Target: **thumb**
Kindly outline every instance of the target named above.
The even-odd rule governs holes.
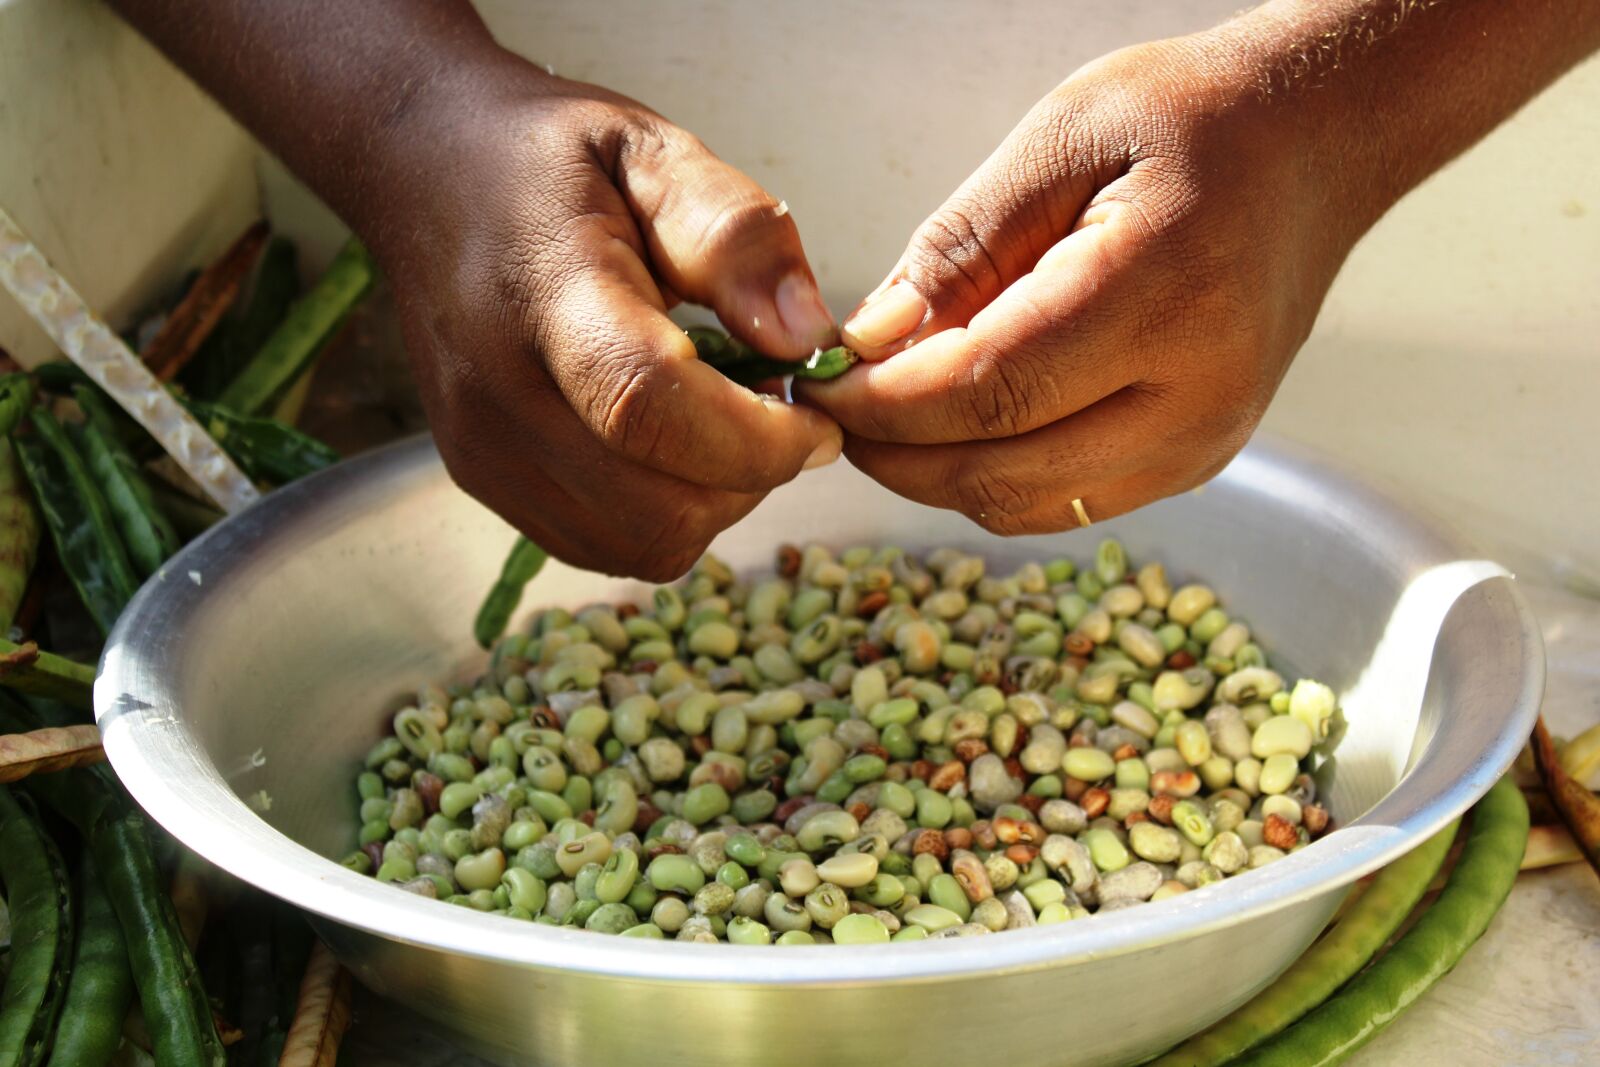
[[[835,342],[838,333],[804,253],[796,225],[787,208],[746,175],[716,157],[698,140],[676,128],[665,131],[657,144],[623,150],[618,180],[644,235],[655,271],[673,292],[685,299],[712,308],[730,333],[764,353],[781,358],[803,358]]]
[[[866,359],[881,359],[933,333],[965,325],[1012,283],[1029,272],[1042,254],[1070,231],[1097,186],[1087,161],[1092,155],[1074,145],[1074,134],[1063,126],[1060,103],[1047,97],[943,205],[919,226],[896,267],[845,321],[844,340]]]

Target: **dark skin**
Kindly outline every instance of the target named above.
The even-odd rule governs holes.
[[[399,297],[407,345],[440,448],[454,478],[555,555],[580,566],[661,581],[682,574],[716,534],[805,467],[846,455],[863,470],[906,497],[961,511],[996,533],[1039,533],[1074,526],[1073,498],[1100,520],[1196,485],[1218,472],[1253,432],[1351,246],[1397,199],[1600,45],[1600,6],[1589,0],[1274,0],[1211,31],[1122,50],[1081,69],[1036,106],[986,163],[919,230],[882,287],[845,323],[844,338],[874,363],[803,391],[804,406],[755,396],[702,365],[664,312],[679,299],[709,305],[738,337],[778,357],[801,358],[835,338],[792,221],[768,194],[659,114],[600,88],[558,78],[496,46],[469,4],[455,0],[278,0],[113,0],[115,6],[287,162],[372,248]]]

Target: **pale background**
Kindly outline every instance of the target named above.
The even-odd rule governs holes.
[[[1413,499],[1439,509],[1527,576],[1600,590],[1600,62],[1589,62],[1397,207],[1354,252],[1266,423],[1394,481]],[[698,0],[589,3],[484,0],[480,5],[505,41],[571,76],[595,80],[648,101],[789,201],[835,311],[844,312],[892,265],[911,229],[983,158],[1032,102],[1078,65],[1114,47],[1203,27],[1234,11],[1238,0],[1031,0],[978,4],[941,0],[789,3]],[[90,300],[119,324],[188,268],[209,260],[265,204],[279,224],[307,243],[310,270],[338,243],[337,225],[156,54],[91,0],[0,0],[0,199]],[[1586,871],[1530,876],[1490,938],[1442,988],[1362,1059],[1374,1063],[1584,1062],[1594,1037],[1595,904]],[[1596,717],[1593,611],[1542,600],[1564,730]],[[47,341],[0,297],[0,344],[28,363],[53,356]]]

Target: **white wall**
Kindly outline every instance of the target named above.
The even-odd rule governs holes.
[[[1563,576],[1584,573],[1600,588],[1600,269],[1600,61],[1589,62],[1396,207],[1355,251],[1265,424],[1385,475],[1524,568],[1552,559]],[[1239,8],[1237,0],[1173,0],[971,3],[954,0],[815,0],[805,5],[702,0],[578,3],[479,0],[502,41],[570,76],[597,81],[638,97],[690,129],[789,202],[832,305],[846,312],[896,260],[911,230],[998,142],[1033,102],[1077,66],[1113,48],[1212,25]]]
[[[1600,62],[1589,62],[1396,208],[1353,254],[1266,424],[1393,478],[1412,496],[1440,505],[1463,530],[1491,538],[1514,563],[1600,578],[1600,100]],[[830,302],[842,313],[892,265],[912,228],[981,160],[1031,103],[1079,64],[1117,46],[1203,27],[1236,10],[1238,0],[1016,0],[976,4],[954,0],[817,0],[804,4],[722,0],[478,0],[502,40],[569,76],[599,81],[649,102],[786,199],[799,222]],[[115,310],[191,251],[227,239],[248,212],[238,182],[241,143],[225,121],[84,0],[0,0],[0,197],[88,289]],[[267,205],[281,221],[330,248],[329,220],[268,165]],[[0,344],[14,344],[10,308],[0,307]],[[20,142],[38,164],[12,151]]]
[[[190,266],[213,257],[255,217],[257,196],[250,176],[254,148],[243,132],[102,5],[91,0],[0,0],[0,201],[83,295],[119,325]],[[0,344],[28,366],[55,355],[52,344],[7,297],[0,295]]]

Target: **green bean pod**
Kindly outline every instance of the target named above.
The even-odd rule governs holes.
[[[134,998],[135,990],[122,930],[110,902],[93,869],[92,856],[86,855],[80,867],[78,932],[71,973],[49,1060],[48,1067],[102,1067],[112,1059],[122,1038],[122,1022]]]
[[[9,789],[0,785],[0,879],[6,887],[12,930],[11,960],[0,996],[0,1067],[29,1067],[41,1063],[53,1032],[70,972],[69,954],[72,941],[71,895],[62,858],[40,824]]]
[[[1439,870],[1456,835],[1459,823],[1455,821],[1405,856],[1384,868],[1357,902],[1326,935],[1312,945],[1292,966],[1240,1009],[1147,1065],[1151,1067],[1216,1067],[1264,1041],[1296,1021],[1324,1001],[1373,958],[1410,914]]]
[[[182,546],[171,522],[156,505],[151,488],[143,472],[122,441],[110,408],[98,390],[78,386],[73,393],[86,418],[79,439],[84,456],[104,495],[127,548],[130,559],[142,576],[149,577]]]
[[[693,326],[685,330],[695,347],[697,356],[701,361],[719,369],[756,356],[757,352],[715,327]]]
[[[158,1065],[222,1067],[227,1061],[195,961],[182,937],[174,907],[163,886],[144,816],[120,798],[107,808],[107,817],[91,828],[90,843],[105,888],[126,937],[129,959]]]
[[[493,585],[479,609],[474,624],[474,635],[482,647],[489,648],[504,632],[521,598],[525,587],[543,566],[548,557],[544,550],[519,534],[506,560],[499,577]]]
[[[1455,966],[1467,949],[1481,936],[1512,889],[1526,845],[1529,822],[1527,804],[1511,779],[1502,777],[1476,805],[1464,847],[1438,898],[1380,960],[1350,981],[1348,985],[1292,1027],[1232,1063],[1254,1067],[1322,1067],[1341,1062],[1378,1033]]]
[[[316,285],[291,307],[281,323],[217,400],[222,406],[243,415],[255,415],[289,387],[308,368],[351,311],[370,289],[377,269],[368,251],[353,237],[347,241]]]
[[[184,397],[184,404],[248,476],[254,480],[282,484],[292,481],[338,462],[340,456],[334,449],[293,427],[273,419],[243,416],[221,405]]]
[[[146,1025],[159,1067],[225,1067],[225,1056],[195,961],[182,937],[174,907],[161,879],[145,817],[127,798],[109,770],[103,765],[33,777],[29,788],[74,825],[89,844],[101,884],[120,924]],[[0,732],[22,731],[39,726],[39,716],[9,700],[0,698]]]
[[[858,358],[854,351],[842,345],[819,351],[803,362],[777,360],[759,356],[735,362],[719,368],[729,379],[748,387],[770,379],[792,375],[797,379],[826,380],[838,377],[856,363]]]
[[[197,397],[215,400],[283,321],[298,292],[299,284],[296,248],[291,241],[276,236],[269,242],[260,259],[253,288],[242,310],[226,317],[206,340],[193,360],[179,375],[179,381]]]
[[[56,545],[59,556],[87,608],[104,634],[109,632],[119,614],[140,585],[112,520],[110,508],[84,461],[59,422],[41,408],[31,414],[38,439],[18,438],[14,443]]]
[[[41,528],[31,495],[24,485],[24,478],[10,438],[0,435],[0,634],[4,634],[10,627],[23,598],[36,561]]]

